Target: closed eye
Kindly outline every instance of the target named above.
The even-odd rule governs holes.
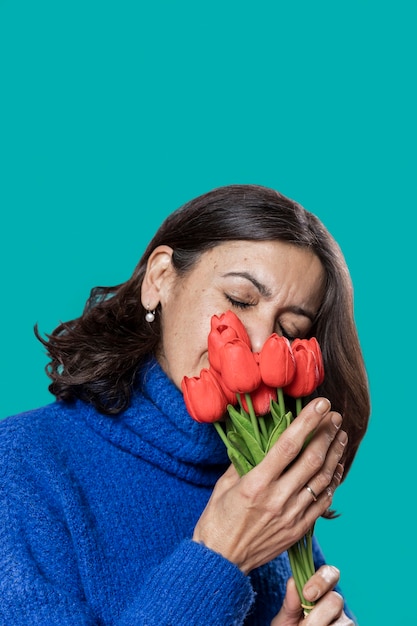
[[[289,333],[280,325],[279,327],[280,329],[281,335],[286,338],[291,342],[295,339],[297,338],[297,337]]]
[[[249,308],[255,306],[255,303],[238,300],[225,293],[225,296],[227,300],[233,307],[237,309],[244,310]],[[289,332],[280,324],[278,324],[279,332],[282,336],[286,338],[291,342],[295,339],[301,335],[298,333],[294,334]]]
[[[227,294],[225,294],[226,299],[228,300],[233,307],[240,309],[245,309],[250,307],[254,305],[251,303],[240,301],[233,298]]]

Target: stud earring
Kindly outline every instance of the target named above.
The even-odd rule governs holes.
[[[147,312],[145,316],[146,321],[150,323],[152,323],[155,319],[155,309],[154,311],[150,311],[150,307],[148,304],[147,308]]]

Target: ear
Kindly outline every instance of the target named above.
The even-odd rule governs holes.
[[[174,271],[171,260],[172,260],[173,249],[165,245],[161,245],[154,249],[148,260],[146,270],[141,289],[141,302],[145,309],[147,308],[154,310],[160,302],[166,288],[168,288],[174,275]]]

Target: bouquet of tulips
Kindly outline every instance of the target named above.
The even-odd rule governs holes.
[[[285,338],[274,333],[267,339],[259,353],[253,352],[246,328],[233,312],[228,311],[220,316],[212,316],[208,343],[209,367],[201,370],[199,377],[183,377],[182,389],[186,406],[192,418],[199,422],[213,423],[218,433],[226,446],[229,458],[241,476],[247,473],[261,461],[294,418],[293,412],[286,407],[291,397],[296,417],[300,412],[306,400],[324,380],[323,360],[317,339],[296,339],[291,343]],[[293,575],[305,614],[310,611],[314,603],[306,601],[302,593],[303,586],[315,571],[312,550],[313,527],[304,537],[287,551]]]

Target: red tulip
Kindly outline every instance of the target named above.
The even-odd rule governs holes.
[[[220,316],[213,315],[211,319],[211,330],[208,337],[208,357],[211,366],[219,372],[220,369],[219,351],[224,344],[232,339],[239,338],[250,347],[251,343],[245,327],[238,317],[232,311],[228,311]]]
[[[306,340],[311,350],[315,353],[317,366],[319,374],[319,379],[317,385],[318,386],[322,384],[324,380],[325,375],[324,368],[323,358],[320,346],[316,338],[314,336],[308,340]]]
[[[265,342],[261,350],[259,359],[261,375],[263,382],[272,387],[278,388],[288,385],[294,377],[296,368],[295,359],[293,355],[291,345],[288,339],[275,333],[273,333]]]
[[[219,350],[220,366],[220,372],[223,382],[232,392],[239,393],[249,393],[258,387],[261,381],[260,369],[254,354],[249,347],[243,340],[237,338],[228,342]]]
[[[208,423],[217,421],[222,418],[227,409],[228,401],[214,374],[210,370],[203,368],[200,373],[200,377],[188,377],[184,376],[181,383],[181,387],[187,409],[193,419],[199,422],[203,422]]]
[[[292,344],[292,350],[296,364],[296,369],[294,377],[290,383],[284,387],[284,393],[292,397],[297,398],[310,395],[317,387],[320,375],[317,363],[316,353],[311,348],[309,344],[309,340],[303,339],[295,339]]]
[[[235,332],[237,337],[241,339],[250,346],[250,340],[246,329],[244,325],[238,317],[231,311],[229,310],[219,316],[213,315],[211,321],[211,327],[213,330],[222,327],[228,327],[232,328]]]
[[[250,395],[254,411],[257,416],[265,415],[269,412],[270,408],[270,401],[272,400],[277,401],[277,392],[276,388],[266,385],[262,380],[257,389],[251,392]],[[245,397],[243,394],[241,398],[243,408],[249,413]]]
[[[214,377],[215,377],[225,396],[228,404],[235,405],[238,403],[236,393],[230,390],[225,383],[220,372],[219,372],[214,369],[210,369],[210,371]]]

